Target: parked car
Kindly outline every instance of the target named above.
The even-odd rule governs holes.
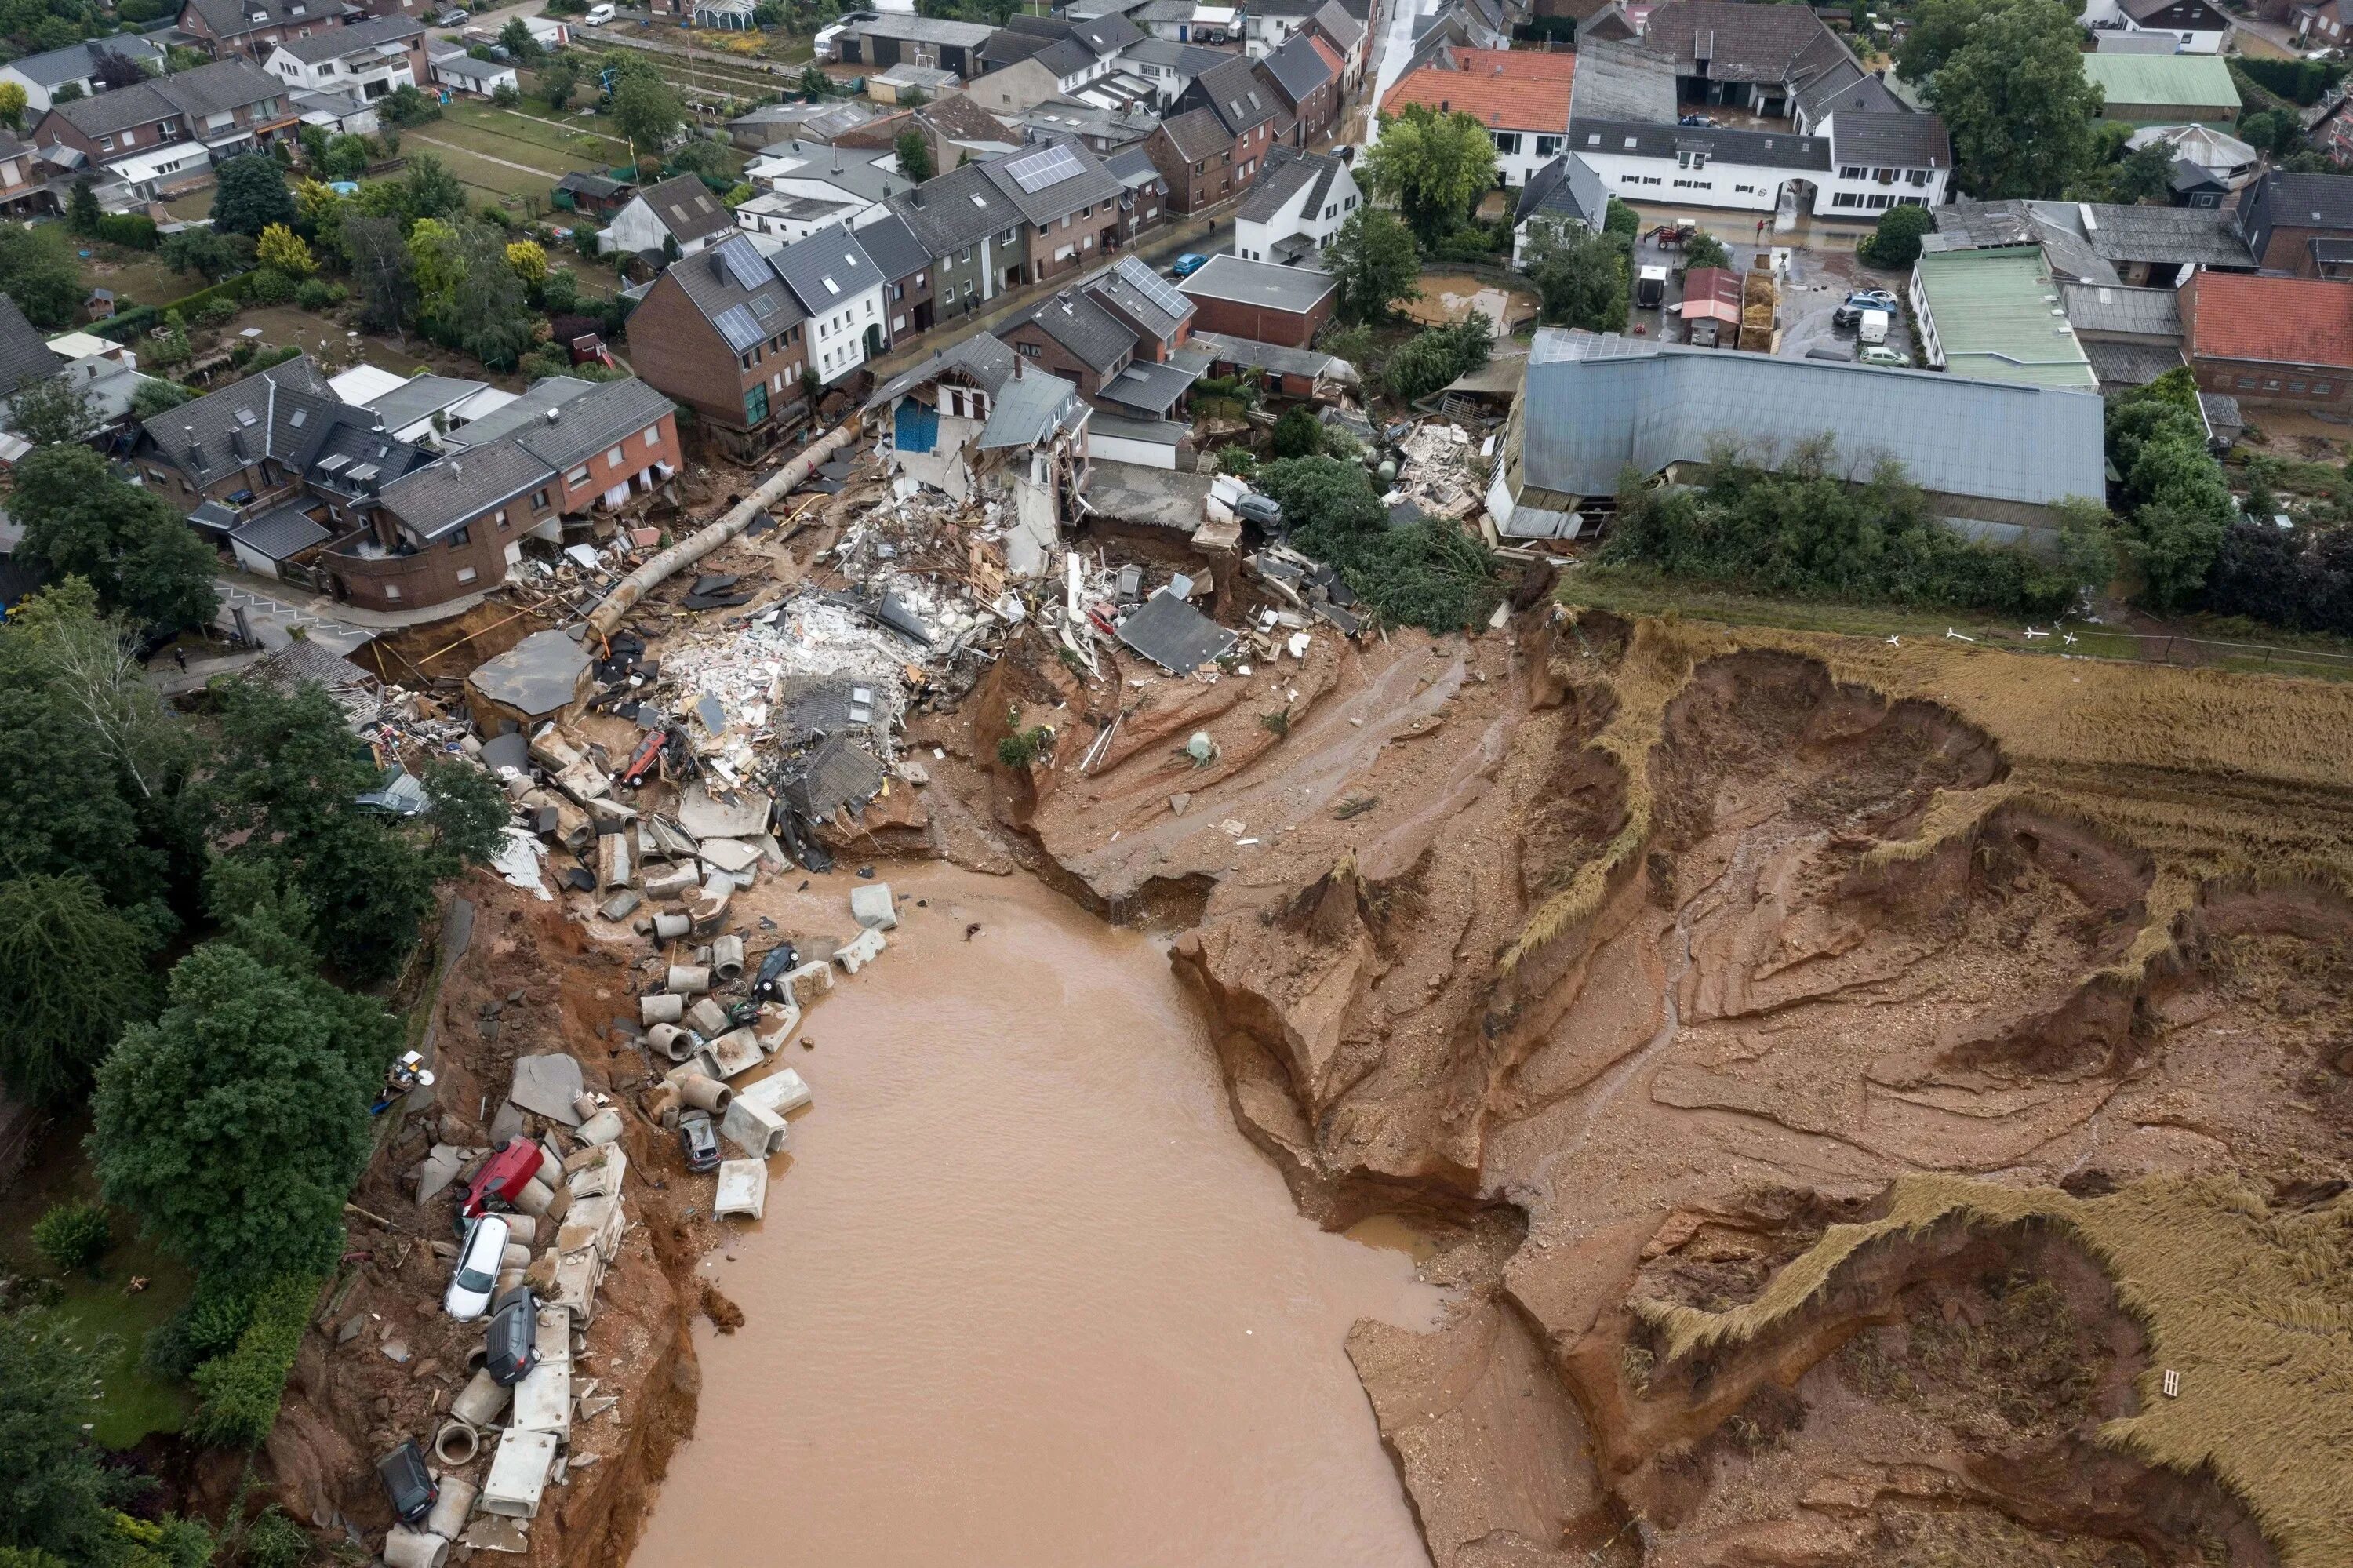
[[[1694,113],[1679,116],[1679,126],[1706,128],[1715,126],[1716,122],[1713,117],[1704,114]]]
[[[513,1287],[500,1298],[486,1330],[486,1369],[500,1386],[512,1386],[540,1362],[536,1351],[537,1298],[528,1286]]]
[[[485,1215],[472,1222],[466,1233],[445,1298],[445,1311],[457,1321],[470,1321],[480,1318],[488,1310],[510,1232],[506,1220],[497,1215]]]
[[[1890,291],[1883,290],[1851,291],[1844,303],[1867,309],[1878,309],[1893,313],[1898,306],[1896,296]]]
[[[586,26],[607,26],[615,20],[616,7],[609,4],[600,4],[590,7],[582,18]]]
[[[1188,277],[1208,264],[1209,258],[1199,253],[1183,253],[1178,257],[1171,269],[1170,276],[1180,280]]]
[[[396,1518],[404,1524],[416,1525],[428,1517],[438,1496],[438,1483],[427,1467],[417,1443],[411,1438],[377,1461],[376,1468]]]
[[[1902,353],[1881,344],[1873,344],[1862,348],[1857,357],[1861,364],[1883,367],[1911,367],[1911,360]]]
[[[692,1112],[681,1115],[679,1125],[679,1136],[686,1163],[690,1171],[699,1172],[712,1171],[721,1162],[721,1150],[708,1113]]]
[[[1839,332],[1852,331],[1859,323],[1864,306],[1847,303],[1835,308],[1831,318],[1833,329]]]
[[[1884,310],[1873,308],[1862,312],[1856,329],[1859,341],[1865,345],[1884,344],[1891,325],[1890,313]]]
[[[1280,504],[1270,497],[1254,493],[1243,496],[1235,506],[1235,513],[1241,519],[1269,532],[1279,532],[1282,524],[1282,510]]]

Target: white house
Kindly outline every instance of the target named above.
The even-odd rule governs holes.
[[[370,102],[403,87],[420,86],[417,69],[426,30],[417,23],[402,16],[389,16],[322,31],[311,37],[289,38],[276,45],[264,65],[269,72],[297,90],[354,96]]]
[[[2089,0],[2081,16],[2085,25],[2100,32],[2115,31],[2172,40],[2173,48],[2164,51],[2189,54],[2221,54],[2234,24],[2211,0]]]
[[[606,253],[683,257],[700,252],[736,231],[735,219],[717,196],[693,175],[680,175],[647,187],[617,211],[599,237],[599,249]]]
[[[551,16],[523,18],[525,27],[543,49],[551,53],[567,48],[572,38],[570,26],[564,19]]]
[[[1882,111],[1835,113],[1813,134],[1577,119],[1569,124],[1568,149],[1600,175],[1609,192],[1632,203],[1715,207],[1774,216],[1778,226],[1791,227],[1799,217],[1872,218],[1893,205],[1940,206],[1946,201],[1951,169],[1949,139],[1940,120],[1933,114]]]
[[[888,282],[849,228],[830,228],[784,248],[769,258],[770,265],[799,301],[807,316],[809,366],[827,386],[841,381],[887,347],[890,334],[881,305]]]
[[[100,53],[112,54],[135,62],[153,74],[161,74],[165,56],[164,48],[144,37],[131,34],[121,34],[19,58],[0,68],[0,79],[15,82],[25,90],[29,111],[36,114],[52,107],[55,93],[71,83],[86,96],[105,90],[95,78]]]
[[[169,194],[208,175],[213,157],[202,144],[186,141],[123,154],[105,165],[132,195],[150,202],[166,198]]]
[[[1250,59],[1260,59],[1282,47],[1292,36],[1303,29],[1324,0],[1253,0],[1244,17],[1245,52]]]
[[[1301,154],[1280,144],[1268,153],[1261,172],[1236,212],[1234,254],[1245,260],[1314,265],[1324,246],[1362,203],[1362,195],[1346,164],[1333,154]]]
[[[1577,154],[1567,153],[1543,168],[1523,187],[1514,211],[1514,227],[1513,265],[1525,270],[1528,259],[1530,228],[1539,221],[1599,231],[1605,226],[1609,194],[1601,176]]]
[[[520,91],[518,72],[512,65],[493,60],[480,60],[461,52],[433,57],[429,69],[436,79],[454,91],[487,98],[492,96],[501,86]]]

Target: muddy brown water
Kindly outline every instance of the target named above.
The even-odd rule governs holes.
[[[901,868],[892,875],[906,916],[889,953],[810,1012],[811,1050],[787,1049],[816,1098],[793,1122],[793,1153],[776,1159],[765,1217],[703,1266],[749,1319],[732,1337],[698,1328],[703,1388],[696,1436],[678,1452],[633,1564],[639,1568],[725,1568],[733,1564],[1185,1564],[1388,1565],[1429,1562],[1342,1340],[1358,1317],[1430,1328],[1444,1297],[1414,1278],[1407,1251],[1325,1234],[1297,1214],[1278,1174],[1236,1129],[1198,1009],[1175,982],[1160,944],[1103,926],[1028,881]],[[846,928],[847,876],[765,904],[786,931]]]

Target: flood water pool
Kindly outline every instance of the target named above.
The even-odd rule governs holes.
[[[775,1170],[765,1216],[704,1266],[749,1320],[731,1337],[698,1327],[703,1387],[696,1436],[678,1451],[634,1563],[639,1568],[797,1564],[1057,1565],[1281,1563],[1290,1568],[1428,1563],[1343,1340],[1358,1317],[1428,1328],[1443,1302],[1402,1252],[1324,1234],[1296,1213],[1280,1176],[1236,1129],[1198,1009],[1176,983],[1160,946],[1092,920],[1030,882],[894,867],[905,922],[879,962],[816,1006],[805,1032],[817,1049],[786,1053],[816,1094]],[[760,900],[785,930],[848,932],[847,876]]]

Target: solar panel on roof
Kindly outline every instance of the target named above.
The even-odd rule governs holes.
[[[1056,145],[1014,159],[1006,165],[1006,172],[1025,192],[1033,194],[1082,173],[1082,166],[1068,146]]]
[[[1181,320],[1192,311],[1189,301],[1136,257],[1127,254],[1120,259],[1114,269],[1120,278],[1172,318]]]
[[[736,285],[746,291],[757,291],[769,279],[768,268],[748,238],[732,237],[718,248],[720,257]]]
[[[779,307],[773,297],[764,293],[754,296],[747,303],[754,315],[764,320],[775,313]]]
[[[740,354],[761,341],[766,334],[752,313],[739,304],[722,312],[713,320],[714,326],[720,331],[733,351]]]

